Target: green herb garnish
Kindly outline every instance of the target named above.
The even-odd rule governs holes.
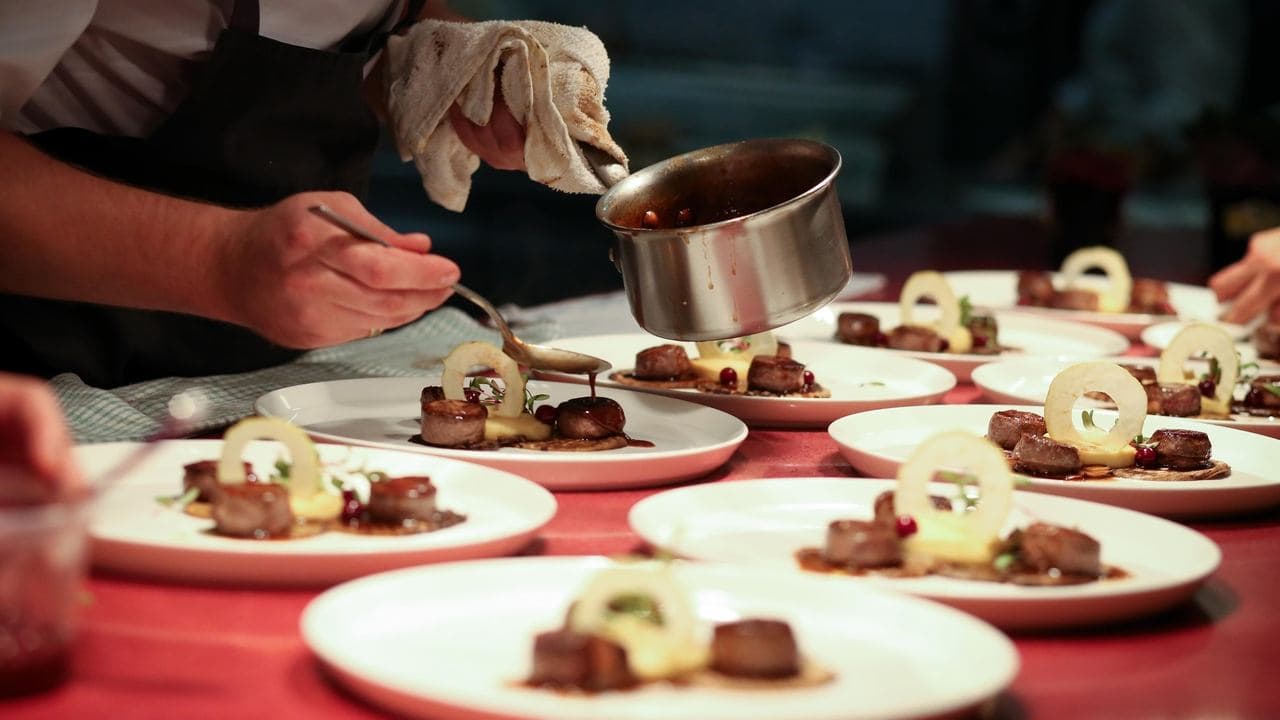
[[[878,381],[871,381],[860,383],[858,387],[883,387],[887,384],[885,382],[876,380]]]
[[[614,615],[630,615],[636,618],[659,626],[663,625],[664,621],[657,602],[649,595],[635,593],[619,595],[611,598],[607,606],[608,612]]]
[[[276,460],[273,466],[274,472],[269,479],[270,482],[281,484],[288,484],[290,480],[291,470],[291,463],[281,458]]]
[[[938,478],[946,482],[954,483],[957,487],[957,498],[963,505],[965,511],[973,510],[979,502],[979,496],[975,493],[969,493],[969,487],[978,488],[979,480],[977,476],[970,473],[964,473],[941,470],[936,473]]]
[[[525,392],[525,411],[531,414],[534,412],[536,403],[549,399],[550,395],[543,393],[533,394],[526,385]]]
[[[1082,410],[1081,415],[1082,423],[1085,429],[1096,429],[1100,430],[1094,421],[1093,415],[1094,411],[1092,410]]]
[[[198,487],[191,487],[179,496],[161,496],[156,498],[156,502],[166,507],[171,507],[175,509],[181,509],[193,501],[199,496],[200,490]]]
[[[1016,560],[1016,555],[1010,552],[1006,552],[998,555],[993,561],[992,565],[997,571],[1004,572],[1008,570],[1013,565]]]
[[[1274,383],[1260,385],[1264,390],[1271,393],[1276,396],[1280,397],[1280,384]]]
[[[960,311],[960,317],[959,324],[963,327],[967,327],[972,320],[973,305],[968,296],[966,295],[960,297],[958,304]]]

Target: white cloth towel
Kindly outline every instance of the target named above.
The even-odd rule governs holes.
[[[479,158],[462,144],[448,119],[448,110],[456,101],[465,117],[478,124],[487,125],[493,108],[497,74],[504,99],[526,132],[524,155],[529,178],[562,191],[599,194],[605,190],[577,143],[592,145],[625,167],[628,159],[608,133],[609,115],[603,104],[610,63],[602,42],[587,29],[536,21],[463,23],[427,20],[417,23],[404,36],[390,38],[387,46],[388,104],[395,137],[402,159],[415,161],[429,198],[446,208],[460,212],[465,205]]]

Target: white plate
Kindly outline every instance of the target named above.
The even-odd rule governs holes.
[[[220,456],[221,440],[165,441],[149,458],[104,492],[97,501],[90,527],[94,563],[99,567],[182,580],[287,585],[329,584],[363,575],[416,564],[508,554],[521,549],[556,513],[556,501],[545,489],[512,474],[471,464],[417,454],[329,444],[317,445],[323,463],[337,468],[379,470],[395,475],[428,475],[437,487],[440,507],[468,516],[463,523],[433,532],[406,536],[379,536],[332,532],[294,540],[262,541],[225,537],[208,532],[213,523],[158,504],[157,497],[172,497],[182,492],[183,465]],[[91,473],[113,465],[138,446],[137,442],[79,445],[75,451],[79,465]],[[244,455],[264,476],[284,451],[277,443],[260,441],[249,444]]]
[[[1020,404],[1043,404],[1048,388],[1054,377],[1070,363],[1049,360],[1027,359],[1016,359],[981,366],[975,370],[972,376],[973,381],[991,401]],[[1197,418],[1201,422],[1252,432],[1273,437],[1280,437],[1280,418],[1259,417],[1239,414],[1230,419]],[[1159,362],[1151,358],[1125,358],[1125,364],[1155,367]]]
[[[944,606],[831,578],[724,565],[675,563],[676,577],[691,594],[697,615],[708,625],[751,615],[775,617],[791,623],[802,653],[835,673],[834,681],[815,687],[771,691],[652,685],[629,691],[576,696],[520,686],[520,681],[529,675],[534,635],[560,626],[571,600],[592,574],[611,564],[603,558],[520,558],[436,566],[393,572],[352,582],[324,593],[307,607],[300,622],[304,640],[344,684],[374,703],[403,715],[437,718],[521,718],[627,720],[819,720],[922,717],[971,708],[1005,688],[1017,673],[1018,657],[1010,641],[989,625]]]
[[[1204,517],[1261,509],[1280,502],[1280,469],[1275,462],[1280,456],[1280,440],[1252,433],[1180,418],[1148,416],[1142,433],[1148,435],[1161,428],[1205,431],[1212,444],[1214,458],[1231,464],[1232,474],[1224,479],[1175,482],[1125,479],[1070,481],[1028,477],[1027,490],[1090,500],[1169,517]],[[928,437],[946,430],[962,430],[985,436],[991,414],[1012,407],[1008,405],[949,405],[909,409],[895,408],[851,415],[832,424],[828,430],[846,459],[860,472],[871,477],[895,477],[899,465]],[[1111,426],[1115,411],[1097,409],[1094,415],[1103,427]],[[1041,406],[1011,406],[1015,409],[1043,413]]]
[[[597,379],[598,384],[666,395],[713,407],[733,415],[752,425],[784,427],[824,427],[834,420],[850,413],[879,408],[937,403],[957,383],[954,375],[942,368],[926,362],[894,357],[863,348],[813,341],[798,341],[792,344],[792,357],[814,373],[817,382],[831,391],[831,398],[781,398],[709,393],[691,389],[669,389],[632,387],[609,380],[606,373]],[[595,355],[612,363],[615,370],[633,368],[637,351],[672,341],[646,334],[621,334],[559,339],[552,343],[555,347]],[[693,343],[674,343],[684,346],[691,357],[698,356]],[[581,376],[555,376],[559,380],[586,382]]]
[[[427,447],[409,440],[420,431],[420,394],[422,387],[439,381],[421,378],[377,378],[316,383],[285,388],[262,396],[254,405],[260,414],[285,418],[307,430],[314,438],[420,452],[465,460],[516,473],[554,490],[622,489],[671,483],[701,476],[726,462],[747,435],[747,428],[740,420],[717,410],[661,396],[611,388],[600,390],[599,395],[614,399],[623,407],[629,437],[654,443],[653,447],[631,447],[595,452],[550,452],[512,448],[485,451]],[[550,394],[549,405],[587,394],[581,385],[533,380],[528,385],[529,392]]]
[[[1236,348],[1242,363],[1257,362],[1265,371],[1271,371],[1280,366],[1280,364],[1273,360],[1259,358],[1256,347],[1248,340],[1250,329],[1243,326],[1226,323],[1214,322],[1237,340]],[[1158,350],[1163,350],[1187,324],[1182,322],[1167,322],[1149,326],[1142,331],[1141,338],[1143,343]]]
[[[1103,563],[1127,571],[1128,577],[1063,587],[1033,587],[941,577],[901,578],[837,576],[862,584],[873,584],[934,599],[964,610],[1005,629],[1058,628],[1114,621],[1160,611],[1188,598],[1219,564],[1221,554],[1213,541],[1181,525],[1132,511],[1073,499],[1017,492],[1005,533],[1038,520],[1082,530],[1101,542]],[[697,560],[750,563],[799,570],[793,554],[803,547],[823,547],[828,522],[841,518],[871,520],[876,496],[897,486],[895,481],[823,478],[792,478],[714,483],[666,491],[639,501],[629,513],[631,527],[651,545]],[[955,486],[938,484],[932,492],[948,497],[954,495]]]
[[[868,350],[898,357],[909,357],[932,362],[949,370],[961,381],[968,381],[972,371],[977,366],[1015,356],[1028,356],[1061,359],[1083,359],[1123,354],[1130,344],[1123,336],[1107,330],[1074,323],[1050,320],[1024,314],[996,312],[1000,343],[1019,351],[994,355],[908,351],[874,348]],[[775,331],[780,339],[794,342],[801,339],[820,340],[838,344],[834,337],[838,316],[845,312],[867,313],[876,316],[886,331],[900,324],[899,305],[895,303],[856,302],[852,303],[832,303],[811,315]],[[920,319],[925,322],[935,316],[937,308],[922,306],[917,311]]]
[[[1136,313],[1109,313],[1024,306],[1017,305],[1017,271],[962,271],[943,273],[958,297],[966,295],[975,306],[999,309],[1014,309],[1059,319],[1079,322],[1116,331],[1131,339],[1138,339],[1143,328],[1156,323],[1169,321],[1171,316]],[[1214,292],[1204,287],[1167,282],[1170,302],[1177,312],[1177,317],[1184,320],[1211,320],[1219,315],[1219,306]],[[1099,286],[1103,281],[1101,277],[1086,276],[1081,279],[1081,287]],[[1052,273],[1055,283],[1061,288],[1062,279],[1059,273]]]

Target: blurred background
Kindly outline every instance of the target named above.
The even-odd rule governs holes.
[[[691,149],[752,137],[794,136],[818,139],[837,147],[845,161],[838,183],[856,270],[877,273],[881,263],[929,263],[954,267],[1055,267],[1067,250],[1085,244],[1112,243],[1127,254],[1136,275],[1202,283],[1212,270],[1240,256],[1251,231],[1280,224],[1280,86],[1273,69],[1280,66],[1280,4],[1265,0],[879,0],[792,2],[753,0],[572,2],[568,0],[452,0],[451,7],[475,19],[539,19],[589,27],[611,52],[612,72],[606,93],[613,135],[630,156],[633,170]],[[594,219],[594,197],[561,194],[508,171],[479,170],[465,213],[454,214],[428,202],[415,171],[384,144],[376,166],[369,206],[396,228],[426,230],[440,251],[460,262],[466,283],[500,303],[530,305],[622,286],[606,255],[612,235]]]

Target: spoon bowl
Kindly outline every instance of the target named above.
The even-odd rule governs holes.
[[[503,352],[520,364],[533,369],[578,374],[597,374],[609,370],[612,366],[609,362],[593,356],[524,342],[515,335],[495,307],[484,297],[462,284],[454,284],[453,290],[482,309],[492,321],[503,338]],[[387,246],[385,242],[360,228],[325,205],[320,204],[308,208],[311,212],[359,239]]]

